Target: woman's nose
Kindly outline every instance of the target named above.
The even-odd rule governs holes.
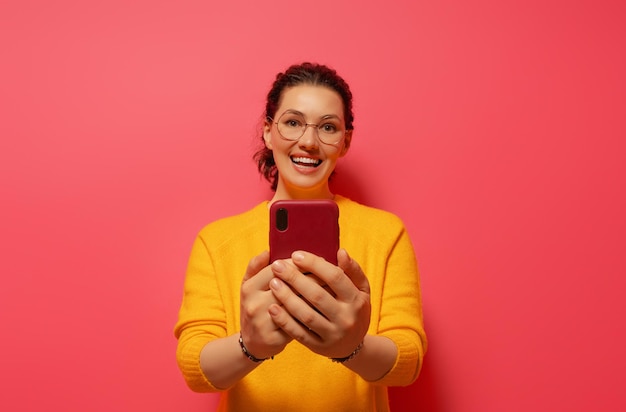
[[[318,147],[318,134],[317,125],[311,124],[307,124],[303,135],[300,137],[299,142],[300,147],[307,148]]]

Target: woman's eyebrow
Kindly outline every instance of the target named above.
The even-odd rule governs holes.
[[[336,114],[326,114],[321,116],[318,118],[322,120],[334,118],[335,119],[341,120],[340,116]],[[306,114],[298,110],[292,109],[286,109],[284,113],[290,113],[299,115],[303,117],[307,118]]]
[[[339,115],[333,114],[329,114],[319,117],[322,119],[327,119],[332,118],[341,119]]]

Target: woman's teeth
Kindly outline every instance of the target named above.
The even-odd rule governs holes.
[[[314,167],[318,166],[321,162],[322,161],[318,159],[314,159],[306,157],[292,157],[291,159],[294,163],[303,165],[308,166],[314,166]]]

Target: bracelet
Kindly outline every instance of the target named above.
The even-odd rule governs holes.
[[[363,340],[352,353],[346,357],[340,358],[330,358],[332,362],[339,363],[343,363],[348,361],[352,359],[357,356],[357,355],[361,350],[363,346]]]
[[[257,358],[248,351],[243,342],[242,335],[240,331],[239,342],[239,344],[242,352],[247,358],[256,363],[259,363],[264,361],[268,359],[273,359],[274,357],[273,356],[266,358]]]

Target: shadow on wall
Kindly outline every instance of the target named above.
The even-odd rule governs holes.
[[[438,395],[435,367],[430,361],[427,354],[421,373],[416,382],[409,386],[403,387],[393,387],[389,388],[390,411],[395,412],[445,412]]]
[[[365,205],[372,206],[371,200],[374,196],[372,192],[376,192],[374,188],[364,188],[360,180],[360,176],[356,175],[353,171],[354,167],[347,167],[341,164],[338,164],[334,174],[331,178],[330,183],[331,190],[334,194],[338,194]]]
[[[411,385],[406,387],[395,387],[389,388],[390,407],[392,412],[413,412],[417,411],[440,412],[444,411],[439,394],[436,376],[436,365],[431,362],[427,351],[424,362],[419,378]],[[353,172],[354,167],[342,167],[338,166],[337,170],[331,181],[331,188],[334,193],[342,195],[362,204],[373,206],[376,188],[372,187],[364,187],[359,175]],[[429,334],[429,350],[436,345]],[[426,318],[424,323],[428,324]]]

